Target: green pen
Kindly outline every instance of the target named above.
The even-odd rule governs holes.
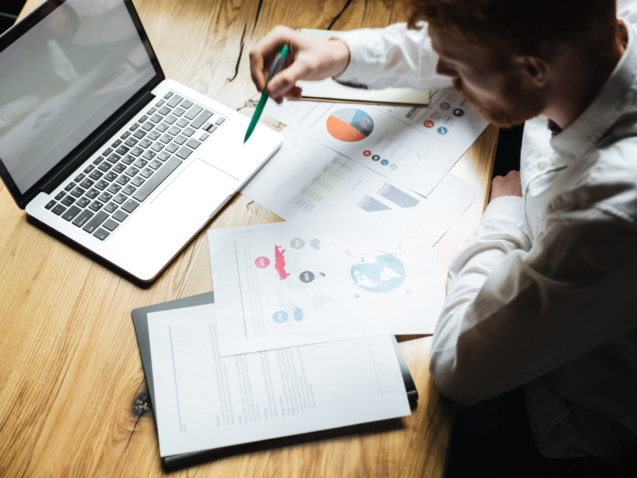
[[[285,61],[288,51],[288,46],[284,45],[280,53],[276,57],[271,66],[261,98],[257,106],[248,128],[244,141],[244,144],[250,137],[262,113],[268,98],[267,90],[267,86],[272,78],[274,76],[280,72]]]

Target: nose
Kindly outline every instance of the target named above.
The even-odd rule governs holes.
[[[437,63],[436,70],[437,74],[453,78],[457,78],[459,75],[457,71],[440,58],[439,58]]]

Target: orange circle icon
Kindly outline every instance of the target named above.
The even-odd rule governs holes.
[[[370,152],[372,151],[366,150],[363,153],[363,155],[367,157],[371,156],[372,153]]]
[[[424,123],[424,126],[428,128],[432,128],[435,124],[434,122],[430,120],[426,120]]]

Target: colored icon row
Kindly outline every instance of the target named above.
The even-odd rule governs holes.
[[[364,156],[369,157],[374,161],[380,161],[381,165],[385,166],[389,165],[390,169],[395,170],[399,167],[397,164],[390,164],[389,160],[385,159],[381,160],[380,156],[376,154],[372,155],[372,152],[366,149],[363,153]]]

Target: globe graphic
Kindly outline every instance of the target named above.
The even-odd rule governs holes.
[[[354,258],[350,266],[350,274],[352,279],[357,286],[366,291],[376,293],[386,293],[391,292],[397,289],[404,283],[406,275],[405,265],[395,256],[389,253],[376,251],[361,254]]]

